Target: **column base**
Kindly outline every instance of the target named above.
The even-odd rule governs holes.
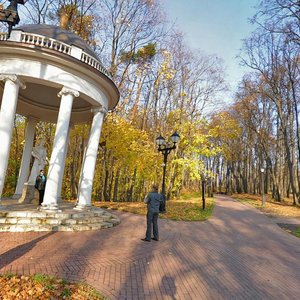
[[[22,194],[14,194],[12,197],[12,199],[17,199],[21,198]]]
[[[63,198],[60,196],[61,197],[57,197],[57,203],[62,203],[63,202]]]
[[[87,211],[91,210],[92,206],[90,205],[81,204],[77,203],[77,205],[72,209],[82,211]]]
[[[40,207],[40,210],[43,211],[56,211],[60,212],[62,210],[59,210],[59,208],[57,204],[58,203],[54,203],[46,204],[42,203]]]

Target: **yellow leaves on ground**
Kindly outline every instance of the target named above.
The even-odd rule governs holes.
[[[266,197],[266,202],[265,207],[262,207],[262,197],[261,195],[239,194],[234,194],[232,197],[242,202],[248,203],[249,204],[261,210],[265,213],[273,215],[279,217],[300,217],[300,206],[293,206],[292,203],[292,199],[285,198],[283,202],[275,202],[271,197],[271,195],[265,195]]]
[[[206,220],[211,216],[214,206],[214,202],[212,198],[206,199],[206,208],[203,212],[202,207],[202,201],[200,195],[196,197],[184,199],[180,199],[168,200],[166,203],[167,213],[163,214],[160,214],[160,218],[169,219],[180,221],[202,221]],[[95,202],[94,204],[97,206],[110,209],[124,211],[132,213],[146,215],[146,204],[142,202]]]
[[[126,212],[130,212],[132,213],[145,215],[147,210],[146,209],[146,204],[143,202],[94,202],[93,204],[96,206],[107,209],[117,210]]]
[[[214,207],[214,202],[212,198],[206,198],[206,208],[203,212],[202,207],[202,201],[200,197],[196,201],[180,200],[173,200],[167,201],[166,208],[167,206],[167,213],[161,215],[162,218],[166,219],[170,219],[178,221],[204,221],[208,219],[211,215]]]
[[[55,279],[54,277],[38,274],[31,276],[8,274],[0,275],[0,300],[33,300],[31,299],[47,300],[51,299],[56,300],[66,299],[87,300],[85,299],[94,300],[105,299],[98,292],[85,284],[79,283],[69,283],[61,279]]]
[[[23,276],[19,276],[15,275],[15,276],[0,277],[0,291],[1,299],[5,300],[20,299],[39,299],[43,300],[50,299],[50,295],[40,283],[34,283],[34,281],[29,279],[29,277]]]

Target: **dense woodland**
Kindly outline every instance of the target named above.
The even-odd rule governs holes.
[[[176,130],[180,135],[179,147],[169,155],[167,170],[167,190],[170,198],[185,190],[199,190],[204,179],[209,192],[240,193],[269,193],[279,202],[285,197],[293,198],[294,204],[299,204],[300,190],[300,148],[299,107],[300,84],[299,80],[300,62],[300,5],[298,0],[263,0],[257,8],[257,12],[252,20],[254,32],[241,43],[240,62],[248,67],[249,72],[241,80],[235,97],[228,99],[225,70],[222,60],[212,54],[202,53],[200,49],[190,50],[186,44],[183,35],[164,14],[161,0],[31,0],[19,8],[22,23],[42,23],[58,25],[60,16],[65,13],[69,19],[67,29],[75,32],[87,41],[100,57],[104,66],[110,71],[120,91],[121,99],[115,110],[108,113],[105,119],[99,148],[92,199],[96,201],[141,201],[152,182],[161,182],[163,157],[157,150],[155,139],[160,134],[167,138]],[[65,170],[63,191],[66,198],[76,197],[83,153],[89,130],[89,124],[73,126],[71,133]],[[9,195],[14,192],[21,160],[26,120],[17,115],[4,194]],[[50,157],[55,124],[38,123],[36,140],[45,136]]]

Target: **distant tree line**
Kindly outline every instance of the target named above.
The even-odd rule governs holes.
[[[251,71],[243,78],[233,104],[226,111],[228,118],[235,122],[240,131],[238,140],[224,141],[230,148],[229,154],[225,156],[225,168],[222,173],[227,177],[226,191],[244,193],[271,193],[273,198],[280,202],[285,197],[292,197],[294,204],[299,204],[300,180],[300,139],[299,134],[300,66],[300,5],[299,1],[287,0],[265,0],[260,3],[257,13],[251,21],[258,26],[250,37],[245,40],[241,56],[241,60],[244,65],[249,67]]]

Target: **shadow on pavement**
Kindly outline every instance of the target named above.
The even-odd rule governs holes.
[[[37,244],[39,242],[45,239],[54,234],[56,233],[54,232],[50,232],[46,234],[28,242],[24,244],[22,244],[12,249],[11,249],[4,253],[0,255],[0,269],[1,269],[8,265],[19,258],[23,256],[34,248]]]

